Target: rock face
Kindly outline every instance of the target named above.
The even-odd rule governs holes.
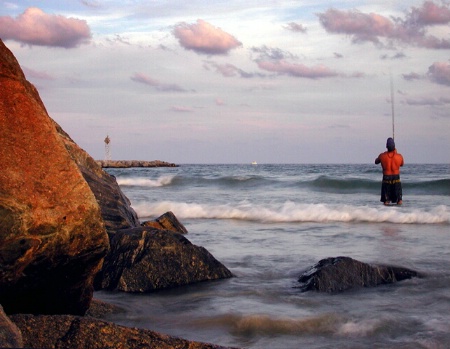
[[[325,258],[319,262],[301,275],[298,280],[302,285],[299,287],[304,291],[308,291],[312,290],[322,292],[334,293],[357,287],[373,287],[378,285],[391,283],[420,276],[418,272],[405,268],[400,267],[377,265],[373,266],[358,261],[348,257]]]
[[[93,280],[108,249],[108,239],[101,216],[99,205],[80,171],[67,151],[35,88],[26,80],[16,59],[4,44],[0,41],[0,205],[0,302],[7,313],[19,312],[49,314],[83,314],[89,306],[93,291]]]
[[[90,317],[84,317],[65,315],[56,316],[44,315],[37,316],[29,315],[13,315],[11,318],[21,330],[23,336],[24,346],[28,348],[81,348],[98,349],[111,348],[132,349],[141,348],[164,349],[182,348],[187,349],[215,349],[226,348],[216,345],[191,341],[165,335],[148,330],[124,327]]]
[[[96,283],[97,288],[130,292],[145,292],[185,285],[197,282],[232,277],[232,273],[212,256],[206,249],[194,245],[186,239],[183,235],[166,230],[160,230],[149,227],[143,227],[119,231],[111,237],[111,250],[105,259],[103,268]]]
[[[122,192],[115,178],[102,170],[99,164],[74,142],[67,133],[63,131],[61,127],[55,123],[55,126],[62,139],[67,150],[74,161],[77,165],[95,196],[101,208],[101,214],[108,232],[111,233],[121,229],[141,226],[136,213],[130,205],[130,201]]]
[[[153,227],[157,229],[169,230],[175,232],[182,234],[187,234],[188,232],[184,225],[180,223],[176,217],[173,212],[169,211],[152,221],[147,221],[141,224],[141,226],[146,227]]]
[[[22,335],[20,331],[16,325],[10,320],[4,312],[0,304],[0,348],[23,348],[23,340]]]
[[[151,161],[133,160],[114,160],[102,161],[100,160],[96,162],[102,167],[107,168],[120,168],[143,167],[177,167],[177,165],[173,163],[170,163],[158,160]]]

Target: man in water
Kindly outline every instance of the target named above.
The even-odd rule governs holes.
[[[381,199],[380,201],[387,205],[391,203],[397,203],[397,205],[402,205],[402,187],[400,179],[400,167],[404,165],[404,161],[402,155],[397,152],[393,138],[388,138],[386,145],[387,151],[379,155],[375,160],[375,164],[381,163],[383,171],[383,178],[381,190]]]

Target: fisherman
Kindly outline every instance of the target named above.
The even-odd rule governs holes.
[[[402,187],[400,179],[400,167],[404,165],[404,161],[402,155],[398,153],[395,147],[395,143],[393,138],[388,138],[386,145],[387,151],[379,155],[375,160],[375,164],[381,163],[383,171],[383,177],[381,191],[381,202],[388,206],[391,203],[395,203],[398,205],[402,205]]]

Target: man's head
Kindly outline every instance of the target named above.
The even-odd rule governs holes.
[[[387,140],[386,145],[386,149],[387,147],[388,151],[393,151],[395,148],[395,144],[394,139],[389,137]]]

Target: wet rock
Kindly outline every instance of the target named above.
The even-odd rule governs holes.
[[[171,349],[176,348],[183,349],[215,349],[226,348],[216,345],[186,340],[158,333],[153,331],[141,329],[124,327],[90,317],[85,317],[66,315],[53,316],[49,315],[36,315],[12,315],[11,318],[20,329],[22,333],[25,347],[30,348],[79,348],[100,349],[111,348],[132,349],[141,348],[164,349]]]
[[[92,298],[93,290],[93,280],[109,247],[108,239],[101,216],[100,208],[92,192],[79,169],[67,151],[34,86],[27,81],[15,57],[0,40],[0,204],[0,302],[8,314],[18,312],[49,314],[84,314]]]
[[[22,335],[20,331],[16,325],[12,322],[4,312],[2,307],[0,304],[0,348],[23,348],[23,342]]]
[[[106,317],[111,314],[125,313],[126,311],[125,309],[119,306],[102,301],[98,299],[93,298],[91,302],[90,306],[85,315],[86,316],[88,316],[101,319]]]
[[[168,230],[182,234],[187,234],[188,232],[186,228],[179,221],[173,213],[173,212],[169,211],[152,221],[147,221],[142,223],[141,226],[146,227],[152,227],[158,229]]]
[[[105,259],[103,268],[96,284],[97,288],[130,292],[145,292],[185,285],[197,282],[232,277],[232,273],[209,253],[205,248],[194,245],[182,235],[168,230],[160,230],[149,227],[141,227],[117,232],[111,239],[111,250]]]
[[[418,272],[402,267],[379,265],[370,265],[353,259],[348,257],[330,257],[322,260],[310,268],[301,275],[298,280],[301,284],[300,288],[304,291],[314,290],[315,291],[333,293],[342,291],[357,287],[374,287],[379,285],[392,283],[420,276]]]

